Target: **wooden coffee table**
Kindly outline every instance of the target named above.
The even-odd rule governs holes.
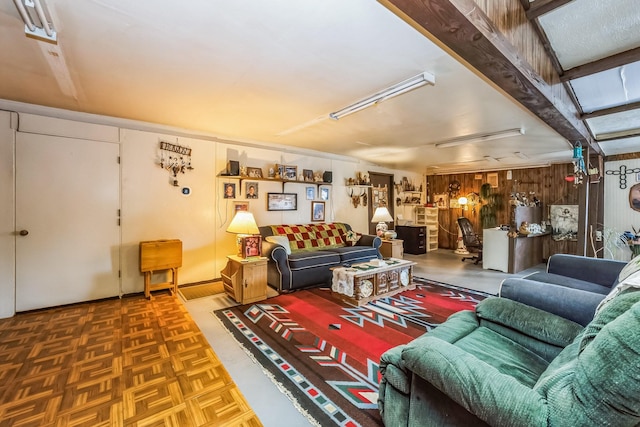
[[[331,291],[332,296],[351,305],[360,306],[380,298],[394,295],[406,290],[415,289],[416,285],[413,281],[413,267],[416,262],[393,258],[385,261],[387,265],[377,266],[368,263],[356,264],[348,268],[344,267],[333,268],[333,275]]]

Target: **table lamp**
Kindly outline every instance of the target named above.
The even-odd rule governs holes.
[[[457,247],[454,253],[464,255],[470,254],[466,247],[464,243],[462,231],[458,223],[458,234]],[[459,205],[461,209],[461,217],[463,217],[462,211],[467,209],[468,198],[463,196],[458,199]]]
[[[246,256],[243,250],[242,244],[244,238],[253,236],[260,233],[253,214],[247,211],[238,211],[234,217],[226,230],[227,232],[237,234],[236,242],[237,244],[238,256],[245,258]]]
[[[387,236],[388,231],[388,227],[387,222],[393,222],[393,219],[388,210],[386,206],[381,206],[376,209],[372,218],[371,223],[377,223],[376,228],[376,234],[380,237],[384,237],[390,239],[398,235],[394,232],[392,232]]]

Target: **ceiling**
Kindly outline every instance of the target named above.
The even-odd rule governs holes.
[[[472,67],[469,61],[413,24],[411,10],[402,19],[389,9],[409,4],[409,0],[390,0],[391,6],[371,0],[268,0],[257,2],[193,0],[188,3],[162,0],[43,0],[57,35],[57,45],[25,36],[24,24],[13,1],[0,1],[0,37],[3,41],[3,53],[0,57],[0,99],[171,126],[230,141],[272,146],[319,150],[391,168],[433,173],[503,169],[571,161],[573,140],[569,141],[563,127],[541,113]],[[640,50],[640,13],[629,0],[522,1],[521,10],[549,43],[561,69],[558,74],[626,51]],[[640,117],[639,63],[628,53],[622,66],[568,80],[564,84],[576,102],[580,122],[590,130],[585,142],[606,155],[639,151]],[[435,85],[426,85],[335,121],[328,115],[387,87],[423,72],[435,75]],[[436,143],[467,136],[479,136],[510,129],[524,129],[524,135],[436,149]],[[456,0],[458,4],[473,4],[471,0]],[[423,4],[432,5],[446,1],[434,0]],[[552,9],[550,4],[568,4]]]

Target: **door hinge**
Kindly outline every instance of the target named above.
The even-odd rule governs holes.
[[[119,270],[118,273],[118,277],[121,278],[121,270]]]
[[[117,163],[120,164],[121,162],[121,157],[119,156],[117,156]]]
[[[121,225],[121,221],[119,217],[117,220],[117,225],[120,226]]]

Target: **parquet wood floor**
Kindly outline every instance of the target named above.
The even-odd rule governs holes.
[[[166,293],[155,293],[150,301],[142,295],[75,305],[19,314],[12,318],[0,320],[0,426],[258,426],[262,425],[218,359],[201,332],[177,298]]]

